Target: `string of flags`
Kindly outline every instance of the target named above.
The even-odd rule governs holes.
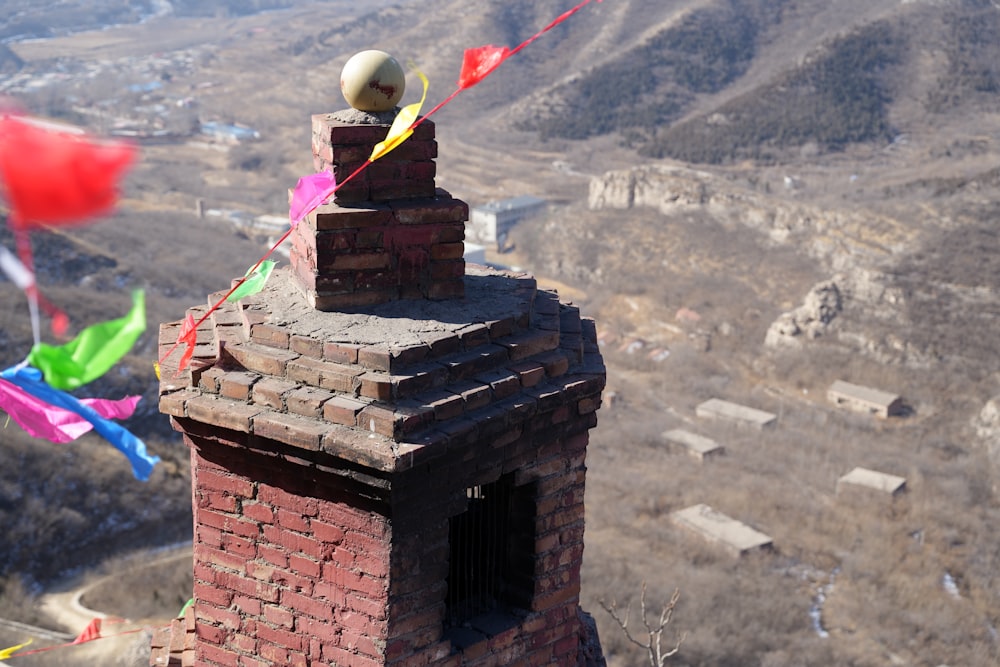
[[[143,442],[113,420],[132,416],[138,396],[118,400],[78,399],[67,393],[101,377],[128,352],[146,327],[143,292],[133,293],[133,309],[122,318],[87,327],[71,342],[58,346],[41,342],[40,312],[50,316],[53,334],[62,338],[68,326],[68,317],[40,294],[35,277],[30,231],[44,227],[84,225],[111,209],[117,201],[119,180],[136,158],[136,148],[129,143],[97,139],[82,132],[54,128],[14,113],[0,113],[0,180],[9,209],[7,223],[15,237],[17,256],[0,247],[0,270],[27,296],[34,343],[24,362],[0,372],[0,407],[32,436],[65,443],[92,429],[128,457],[136,478],[146,481],[159,458],[148,455]],[[196,331],[224,302],[241,300],[262,290],[275,265],[269,258],[306,216],[333,196],[339,188],[408,139],[417,127],[464,91],[480,83],[508,59],[593,1],[582,0],[516,47],[488,45],[465,50],[456,89],[424,115],[419,115],[430,87],[426,76],[414,68],[424,87],[420,100],[401,109],[383,141],[375,146],[367,160],[339,183],[328,170],[301,178],[294,189],[289,208],[289,228],[228,292],[196,321],[189,313],[184,321],[175,344],[153,365],[158,377],[160,365],[179,348],[183,348],[177,368],[179,373],[189,365],[196,343]]]
[[[103,619],[95,616],[88,624],[72,641],[60,644],[29,650],[23,650],[34,643],[33,637],[23,643],[0,650],[0,660],[25,657],[31,655],[69,648],[98,640],[115,638],[143,632],[158,630],[168,626],[141,627],[110,634],[105,634],[103,626],[108,625],[126,623],[126,619]],[[176,618],[183,618],[188,609],[193,606],[194,600],[190,598],[182,608]]]
[[[137,479],[146,481],[159,458],[147,454],[144,443],[114,420],[130,418],[140,397],[132,396],[121,399],[79,399],[68,393],[101,377],[126,354],[146,328],[144,292],[134,292],[132,310],[122,318],[86,327],[74,338],[61,346],[41,342],[40,316],[43,311],[52,318],[52,332],[63,338],[69,323],[65,314],[42,297],[37,285],[29,231],[45,227],[83,225],[109,210],[116,203],[118,180],[135,158],[136,150],[131,144],[103,141],[75,131],[50,127],[19,115],[7,114],[0,116],[0,179],[9,209],[7,223],[15,237],[17,257],[5,248],[0,251],[0,269],[27,297],[34,343],[25,361],[0,372],[0,407],[30,435],[59,443],[70,442],[92,429],[127,456]]]
[[[69,324],[67,316],[43,297],[37,287],[29,231],[48,226],[83,225],[112,208],[117,201],[119,180],[137,156],[132,144],[99,140],[80,132],[48,127],[20,115],[0,112],[0,180],[9,209],[7,223],[15,237],[17,256],[0,246],[0,271],[27,296],[34,343],[25,361],[0,372],[0,407],[30,435],[59,443],[70,442],[92,429],[129,458],[135,478],[146,481],[160,458],[149,455],[143,442],[115,421],[131,417],[141,397],[132,395],[121,399],[77,398],[68,393],[99,378],[125,356],[146,328],[144,292],[133,292],[133,308],[122,318],[89,326],[65,345],[51,345],[41,342],[40,312],[50,316],[52,333],[62,338]],[[430,84],[421,72],[414,70],[424,85],[420,101],[403,107],[390,127],[385,140],[375,146],[368,160],[340,183],[327,171],[299,178],[289,208],[289,230],[197,321],[188,313],[176,342],[154,365],[157,369],[178,348],[184,346],[177,371],[185,369],[193,355],[198,327],[226,301],[237,301],[262,291],[276,263],[268,259],[288,237],[297,224],[370,165],[403,143],[423,121],[496,70],[501,64],[593,1],[583,0],[514,48],[490,45],[465,50],[456,89],[423,116],[419,115]],[[145,631],[145,627],[112,635],[102,635],[102,619],[96,618],[70,643],[26,651],[32,640],[0,650],[0,660],[31,655],[107,638]],[[189,599],[180,616],[194,603]]]
[[[420,110],[426,98],[429,85],[426,75],[413,68],[424,86],[421,101],[406,106],[398,113],[387,134],[386,139],[376,145],[368,159],[338,184],[331,172],[326,171],[300,178],[292,194],[289,213],[290,227],[247,272],[247,276],[252,275],[290,235],[300,221],[318,207],[330,199],[340,188],[365,170],[375,161],[384,156],[408,139],[420,124],[449,103],[463,91],[479,83],[497,69],[502,63],[575,14],[593,1],[599,2],[603,0],[583,0],[557,17],[536,33],[512,49],[505,46],[488,45],[465,50],[456,89],[421,117]],[[155,365],[157,369],[182,345],[185,349],[177,365],[177,373],[182,372],[190,362],[196,342],[193,332],[200,326],[249,279],[245,277],[239,281],[217,302],[210,307],[197,321],[185,322],[176,343],[161,356]]]

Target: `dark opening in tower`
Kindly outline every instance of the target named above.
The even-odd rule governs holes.
[[[493,612],[511,612],[530,608],[534,582],[534,534],[535,514],[533,492],[531,485],[515,486],[513,474],[509,474],[492,483],[471,487],[466,490],[468,505],[464,512],[451,518],[449,528],[450,556],[447,590],[447,627],[458,627],[479,616]]]

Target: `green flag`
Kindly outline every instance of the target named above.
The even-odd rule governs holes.
[[[191,598],[184,604],[176,618],[183,618],[190,607],[194,606],[194,598]]]
[[[125,317],[97,324],[86,328],[73,340],[61,346],[38,343],[32,349],[28,357],[28,363],[41,371],[47,384],[57,389],[72,390],[84,385],[102,376],[129,351],[146,327],[144,291],[138,290],[133,293],[133,307]]]
[[[234,302],[246,297],[256,294],[262,290],[266,283],[275,265],[275,261],[267,260],[260,263],[256,271],[251,272],[253,267],[247,271],[245,281],[226,298],[227,302]]]

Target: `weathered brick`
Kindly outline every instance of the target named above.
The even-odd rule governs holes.
[[[321,340],[307,336],[293,334],[290,338],[290,349],[294,352],[307,356],[315,358],[322,358],[323,354],[323,343]]]
[[[396,434],[396,416],[392,408],[374,404],[370,404],[361,410],[357,415],[357,420],[356,425],[360,428],[389,437],[394,437]]]
[[[364,371],[361,369],[305,357],[301,357],[289,363],[286,370],[287,379],[300,382],[334,392],[354,394],[360,383],[357,379]]]
[[[281,411],[285,409],[284,396],[289,392],[299,386],[296,383],[272,378],[265,377],[253,385],[251,397],[254,403],[266,406]]]
[[[285,401],[289,412],[295,414],[310,417],[321,417],[324,403],[335,396],[330,392],[310,387],[302,387],[289,392],[285,397]]]
[[[291,360],[296,359],[299,355],[293,352],[265,347],[251,343],[243,345],[226,346],[224,352],[227,357],[227,362],[236,364],[244,369],[265,375],[278,376],[283,376],[287,365]]]
[[[321,565],[318,561],[296,554],[291,554],[289,558],[289,566],[292,571],[307,577],[319,578],[321,574]]]
[[[511,361],[517,361],[558,348],[559,342],[558,331],[530,331],[514,335],[501,340],[499,344],[508,349]]]
[[[452,419],[462,414],[465,408],[465,401],[461,394],[455,394],[448,391],[438,391],[423,395],[420,398],[424,406],[434,411],[435,420],[444,421]]]
[[[414,202],[392,202],[391,205],[397,221],[402,224],[427,224],[457,222],[465,222],[468,218],[468,205],[463,201],[449,197],[438,197],[426,201]]]
[[[370,369],[388,372],[391,369],[392,355],[390,351],[387,347],[375,346],[368,346],[361,348],[358,352],[358,364]]]
[[[482,373],[495,369],[508,360],[506,350],[502,347],[492,344],[477,347],[470,351],[449,357],[441,362],[449,369],[450,378],[455,381],[472,378]]]
[[[200,374],[198,382],[198,387],[204,391],[212,393],[219,393],[220,383],[221,378],[226,374],[226,370],[219,367],[212,367],[206,369]]]
[[[261,523],[273,524],[274,518],[273,509],[268,505],[261,503],[252,503],[244,502],[242,505],[242,513],[244,517]]]
[[[508,369],[517,374],[522,387],[534,387],[545,378],[545,370],[542,365],[533,361],[526,361],[508,366]]]
[[[391,376],[385,373],[372,372],[368,372],[359,376],[360,384],[359,392],[361,396],[382,401],[389,401],[392,397],[392,383]]]
[[[392,212],[387,205],[375,205],[343,207],[336,204],[323,204],[308,216],[308,222],[321,232],[331,230],[354,229],[361,229],[388,224],[392,218]]]
[[[429,346],[431,357],[438,358],[457,352],[461,347],[461,342],[457,334],[453,333],[442,332],[438,334],[431,333],[423,334],[421,338]]]
[[[355,426],[357,423],[357,415],[368,403],[344,396],[336,396],[323,404],[323,416],[327,421],[348,426]]]
[[[485,324],[479,323],[475,323],[464,327],[457,332],[463,346],[467,349],[469,349],[490,343],[489,329]]]
[[[385,269],[390,266],[391,256],[382,250],[375,251],[331,254],[319,257],[317,261],[317,267],[320,272],[348,270],[372,270]]]
[[[278,606],[270,605],[264,605],[263,610],[263,617],[271,624],[287,629],[291,629],[294,624],[294,616],[291,611],[282,608]]]
[[[265,412],[254,417],[253,422],[253,431],[255,436],[269,439],[316,452],[320,447],[321,440],[327,429],[324,423],[296,415],[271,412]]]
[[[512,396],[521,390],[520,376],[511,372],[505,370],[475,376],[475,380],[481,382],[490,386],[494,394],[494,400],[502,400]]]
[[[290,590],[282,590],[280,600],[281,606],[292,611],[321,620],[332,618],[333,614],[333,605],[329,602],[300,594]]]
[[[241,372],[229,372],[219,378],[219,392],[223,397],[245,402],[250,400],[251,392],[253,386],[261,377],[255,373]]]
[[[250,432],[251,419],[262,412],[262,407],[239,403],[204,395],[189,400],[186,405],[189,418],[202,423],[246,433]]]
[[[354,343],[334,342],[325,342],[323,348],[323,358],[328,361],[343,364],[357,364],[359,351],[362,346]]]
[[[159,411],[165,414],[178,417],[183,417],[187,416],[186,409],[186,401],[200,395],[199,392],[191,390],[181,390],[162,395],[159,400]]]
[[[288,349],[290,338],[289,331],[284,328],[266,323],[267,322],[252,326],[250,335],[251,341],[271,347],[282,349]]]

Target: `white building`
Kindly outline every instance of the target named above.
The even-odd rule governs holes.
[[[471,209],[467,230],[470,240],[482,244],[495,244],[498,249],[505,247],[508,234],[515,225],[523,220],[544,210],[547,202],[543,199],[528,195],[498,201],[494,201]]]
[[[753,551],[769,549],[773,546],[772,538],[739,521],[719,512],[704,504],[698,504],[672,513],[671,518],[674,524],[688,529],[710,543],[719,545],[735,556],[742,556]]]
[[[688,455],[701,462],[724,453],[724,447],[711,439],[682,429],[673,429],[662,434],[663,440],[684,450]]]
[[[839,499],[849,495],[858,498],[865,499],[878,498],[886,498],[891,499],[899,496],[906,490],[906,478],[876,471],[861,467],[857,467],[837,480],[836,493]]]
[[[904,408],[902,399],[899,395],[843,381],[837,379],[828,390],[828,400],[836,405],[846,407],[856,411],[872,414],[885,418],[895,415],[902,414]]]
[[[696,406],[696,415],[700,418],[724,421],[740,425],[746,425],[761,429],[773,426],[777,420],[777,416],[771,413],[715,398],[706,401]]]

